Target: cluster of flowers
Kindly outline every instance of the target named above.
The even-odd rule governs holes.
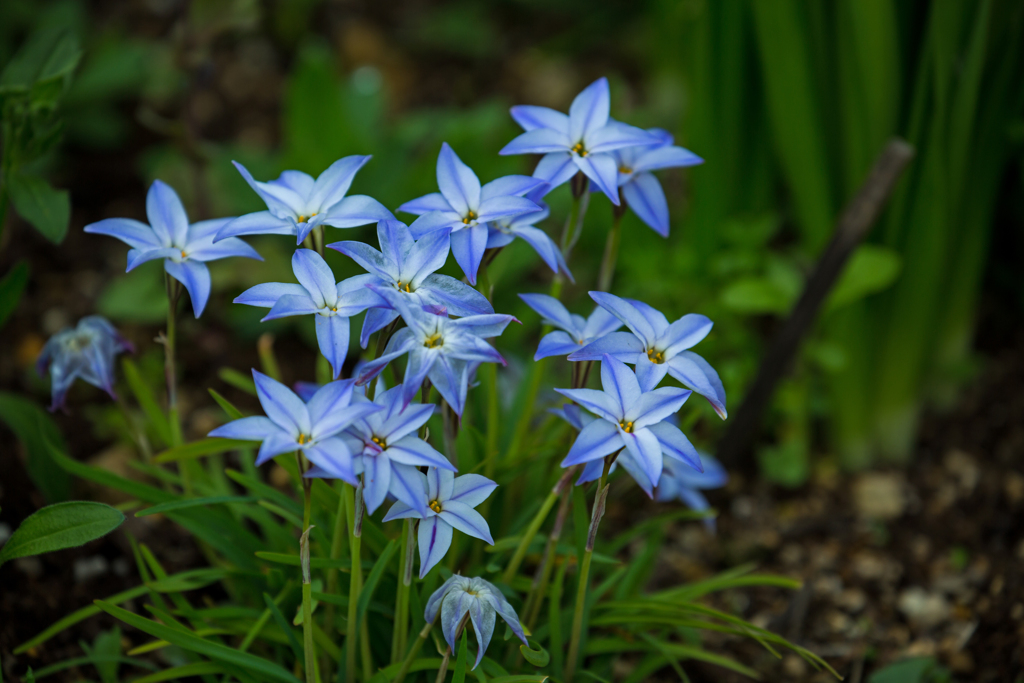
[[[234,302],[269,309],[263,320],[312,314],[319,348],[332,367],[333,381],[323,386],[299,385],[295,391],[254,370],[255,386],[266,416],[242,417],[211,432],[211,436],[260,441],[257,466],[280,454],[301,451],[311,465],[305,477],[337,478],[362,488],[366,507],[373,514],[389,497],[395,501],[383,520],[417,518],[421,578],[442,559],[450,546],[454,529],[493,544],[487,522],[475,509],[498,485],[479,474],[454,475],[457,467],[419,435],[436,408],[427,398],[432,387],[457,416],[465,410],[467,392],[479,364],[505,361],[490,343],[515,318],[495,312],[487,298],[472,288],[488,249],[498,249],[518,237],[529,244],[552,270],[571,276],[559,247],[535,224],[549,215],[542,197],[580,172],[616,206],[624,202],[650,227],[667,236],[668,212],[663,190],[650,171],[702,162],[661,130],[646,131],[610,119],[608,82],[601,78],[579,94],[567,114],[536,106],[514,106],[511,116],[525,129],[500,154],[543,154],[533,176],[509,175],[484,184],[445,142],[435,167],[439,191],[405,203],[397,210],[418,216],[409,226],[397,220],[387,208],[368,196],[346,194],[356,174],[370,157],[352,155],[334,163],[316,179],[300,171],[285,171],[278,179],[260,183],[239,163],[238,170],[268,209],[239,217],[190,223],[175,190],[157,180],[149,190],[146,207],[149,224],[120,217],[87,225],[86,232],[114,236],[129,245],[127,271],[147,261],[163,259],[165,272],[188,290],[196,318],[202,314],[212,289],[206,262],[232,256],[261,258],[240,236],[263,234],[292,235],[301,246],[314,231],[376,224],[379,250],[355,240],[325,245],[355,260],[367,273],[339,282],[317,250],[297,247],[291,261],[296,283],[262,283],[242,293]],[[668,420],[695,390],[725,418],[725,395],[717,373],[690,349],[710,332],[711,320],[692,313],[672,323],[646,304],[592,291],[599,308],[587,319],[569,313],[554,297],[520,295],[555,331],[542,338],[535,359],[566,354],[571,361],[600,362],[603,391],[577,387],[559,391],[572,401],[556,411],[580,431],[562,466],[583,465],[578,484],[600,477],[605,456],[612,455],[650,496],[679,498],[698,508],[708,506],[696,489],[721,485],[725,475],[715,466],[702,476],[701,457],[680,430]],[[53,376],[53,408],[62,406],[67,389],[77,376],[112,393],[114,356],[130,347],[106,321],[92,316],[48,342],[39,365]],[[428,622],[440,608],[446,638],[452,646],[467,610],[478,636],[481,656],[499,613],[522,639],[515,613],[494,587],[480,579],[451,578],[427,604]],[[366,313],[358,341],[363,348],[378,331],[388,339],[382,355],[357,366],[353,379],[339,380],[349,349],[351,316]],[[400,357],[407,356],[403,381],[388,390],[379,374]],[[465,282],[437,273],[451,252],[465,276]],[[667,373],[689,388],[657,387]],[[686,471],[664,487],[662,474]],[[472,603],[450,598],[459,592],[476,600]]]

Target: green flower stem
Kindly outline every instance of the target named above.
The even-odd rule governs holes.
[[[444,683],[449,665],[452,652],[451,646],[448,646],[445,652],[434,683]],[[455,640],[458,641],[462,635],[465,627],[469,620],[469,612],[463,617],[456,630]]]
[[[408,653],[399,671],[391,683],[402,683],[409,669],[416,658],[423,644],[429,636],[437,617],[435,615],[435,620],[425,624],[419,633],[416,641]]]
[[[338,503],[330,553],[330,558],[335,561],[341,557],[342,547],[346,540],[345,513],[345,505],[344,496],[341,495]],[[327,570],[327,593],[333,595],[337,594],[339,572],[337,567],[333,567]],[[329,635],[336,628],[335,606],[329,603],[326,608],[325,627]]]
[[[311,511],[311,481],[304,479],[303,484],[304,497],[303,518],[303,532],[300,543],[300,553],[302,569],[302,598],[304,661],[305,675],[307,683],[317,683],[316,666],[316,652],[313,640],[313,631],[311,585],[309,550],[309,542]],[[297,455],[301,467],[301,456]]]
[[[567,490],[576,468],[571,466],[565,472],[543,502],[541,507],[532,520],[521,538],[519,543],[502,576],[503,583],[510,584],[515,576],[525,556],[530,544],[563,491]]]
[[[411,521],[407,519],[404,522],[400,543],[399,570],[398,575],[400,579],[397,586],[391,657],[391,662],[396,663],[405,651],[408,632],[409,614],[409,594],[411,583],[412,548],[410,542],[413,537],[413,533]]]
[[[356,509],[355,500],[357,493],[356,488],[351,486],[345,486],[343,492],[344,503],[348,520],[353,524],[350,530],[350,546],[351,568],[346,630],[345,654],[346,676],[345,680],[354,682],[356,678],[356,671],[359,634],[360,629],[357,623],[357,605],[362,583],[361,550],[361,531],[356,524]]]
[[[608,488],[606,484],[607,476],[615,454],[605,457],[603,470],[598,486],[584,555],[580,568],[576,600],[572,625],[572,630],[569,650],[565,665],[565,671],[563,679],[566,683],[572,683],[578,658],[582,634],[583,621],[589,584],[589,575],[597,529],[604,512],[605,503]]]
[[[165,378],[168,395],[168,419],[170,428],[171,446],[180,446],[183,442],[183,438],[177,402],[177,374],[176,363],[177,311],[182,288],[181,284],[170,276],[165,274],[165,278],[168,301],[167,328],[163,338],[165,350]],[[177,466],[182,482],[184,493],[190,497],[192,493],[191,475],[192,462],[179,462]]]
[[[316,252],[322,257],[324,256],[324,239],[323,226],[321,225],[314,228],[311,232],[312,238]]]
[[[608,234],[599,274],[597,290],[606,292],[610,291],[616,266],[621,238],[621,223],[626,207],[626,203],[620,192],[620,207],[613,206],[613,222]]]

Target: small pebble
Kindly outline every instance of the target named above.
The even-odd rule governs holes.
[[[864,609],[867,602],[867,597],[863,590],[856,588],[850,588],[842,591],[837,600],[838,605],[850,613],[857,613]]]
[[[788,677],[796,679],[801,678],[807,674],[807,663],[801,657],[791,654],[784,657],[782,665],[783,670]]]
[[[860,476],[854,483],[853,493],[857,509],[861,516],[868,519],[889,520],[895,519],[901,516],[906,506],[903,476],[897,473],[881,472],[872,472]]]
[[[27,557],[19,558],[14,561],[16,567],[23,573],[34,578],[42,574],[43,568],[42,561],[37,557]]]
[[[109,564],[105,557],[98,555],[76,559],[73,566],[74,578],[76,583],[84,583],[107,573],[110,568]]]
[[[943,622],[950,616],[950,605],[940,593],[931,593],[920,587],[914,586],[903,591],[899,596],[897,604],[898,608],[912,624],[922,629],[929,629]]]

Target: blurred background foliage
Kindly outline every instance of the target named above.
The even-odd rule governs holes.
[[[1007,233],[1001,263],[1021,264],[1024,5],[1013,0],[668,1],[524,0],[380,3],[320,0],[56,0],[4,0],[0,5],[0,87],[4,148],[0,204],[13,203],[3,240],[31,240],[30,224],[54,243],[100,216],[142,215],[144,188],[158,176],[178,188],[194,220],[258,210],[261,204],[228,162],[237,158],[263,179],[293,167],[316,175],[340,155],[373,153],[352,191],[371,194],[390,207],[434,189],[434,162],[445,140],[486,180],[507,173],[530,173],[532,161],[496,153],[518,131],[506,110],[515,102],[566,108],[575,92],[601,74],[612,81],[613,116],[644,127],[661,126],[708,161],[700,168],[665,173],[674,226],[667,241],[627,215],[615,291],[644,299],[673,318],[694,310],[715,319],[715,331],[700,349],[721,373],[734,410],[756,370],[763,345],[793,305],[845,202],[853,195],[888,136],[903,135],[918,151],[881,221],[848,266],[762,426],[757,456],[767,479],[799,486],[819,459],[852,469],[907,459],[922,408],[948,406],[978,366],[972,347],[982,282],[992,278],[1024,307],[1021,271],[987,268],[993,235]],[[228,303],[244,287],[268,280],[289,280],[291,244],[254,238],[265,264],[213,263],[215,295],[209,313],[250,347],[261,332],[298,336],[314,349],[312,327],[286,320],[260,326],[258,312]],[[511,367],[502,375],[510,401],[540,326],[514,295],[521,288],[545,292],[551,273],[518,241],[495,263],[496,307],[524,320],[501,339]],[[122,325],[157,324],[166,310],[158,263],[119,277],[120,260],[107,264],[95,309]],[[586,310],[611,214],[606,200],[595,195],[577,254],[576,285],[564,291],[570,309]],[[711,446],[724,428],[708,408],[693,429],[705,446]],[[557,236],[569,201],[559,192],[546,230]],[[25,275],[3,254],[6,297]],[[332,251],[328,258],[339,277],[357,273],[353,264]],[[373,239],[371,230],[329,232],[328,239]],[[47,271],[46,256],[38,249],[31,260],[34,273]]]

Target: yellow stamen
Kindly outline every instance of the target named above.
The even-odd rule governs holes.
[[[665,362],[664,356],[664,352],[652,348],[647,350],[648,357],[651,362],[657,364],[661,364]]]
[[[297,441],[301,446],[312,441],[312,437],[308,435],[304,434],[299,434]]]
[[[571,149],[571,151],[577,153],[579,156],[583,157],[587,156],[588,153],[584,146],[583,142],[581,141],[575,144]]]
[[[181,250],[181,252],[180,253],[182,258],[187,258],[187,254],[186,254],[185,250]]]
[[[633,171],[633,169],[627,166],[623,165],[618,169],[620,173],[627,174],[631,174]]]
[[[478,218],[478,214],[472,211],[469,211],[466,216],[462,220],[462,222],[467,225]]]
[[[622,421],[618,424],[622,430],[627,433],[633,433],[633,427],[634,423],[631,421],[628,422]]]
[[[411,293],[411,287],[410,283],[403,283],[402,281],[398,281],[395,286],[398,290],[403,291],[407,293]]]
[[[427,348],[435,348],[443,346],[443,338],[441,334],[436,332],[424,341],[424,346]]]
[[[440,502],[436,500],[431,500],[428,504],[429,508],[436,513],[440,513],[443,509]]]
[[[375,435],[371,437],[371,441],[378,446],[383,450],[387,448],[386,440]]]

